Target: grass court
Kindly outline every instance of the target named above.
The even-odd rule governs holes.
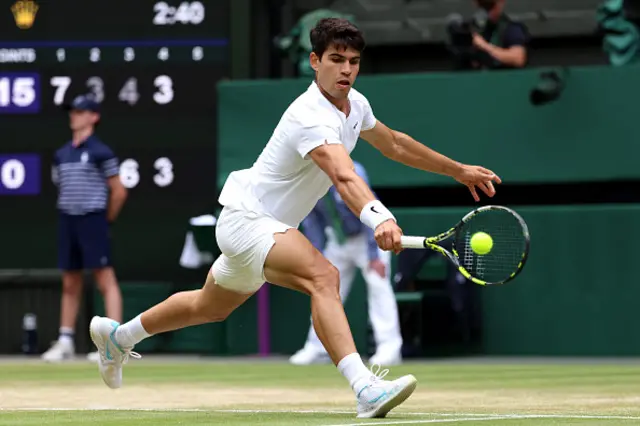
[[[332,365],[290,366],[285,360],[171,359],[147,356],[140,360],[132,360],[125,368],[125,386],[115,391],[104,386],[94,365],[84,361],[51,366],[34,360],[15,359],[0,361],[0,425],[23,426],[60,425],[120,425],[304,425],[323,426],[370,425],[417,425],[421,424],[523,426],[547,425],[640,425],[640,361],[530,361],[473,359],[458,361],[411,362],[390,369],[387,379],[410,373],[418,378],[418,389],[403,405],[394,410],[384,419],[355,419],[355,399],[345,380]]]

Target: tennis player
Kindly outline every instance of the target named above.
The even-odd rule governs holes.
[[[350,155],[360,136],[389,158],[415,168],[450,176],[467,187],[478,202],[477,187],[489,196],[496,194],[492,182],[500,183],[500,179],[489,170],[456,162],[428,148],[405,134],[390,129],[376,119],[366,98],[352,87],[359,72],[361,55],[366,43],[361,32],[347,20],[330,18],[320,20],[310,34],[313,50],[310,56],[311,65],[316,72],[316,79],[286,110],[266,146],[251,168],[230,173],[218,200],[224,206],[216,226],[216,238],[222,253],[214,263],[202,289],[177,293],[123,325],[105,317],[93,317],[90,326],[91,336],[100,353],[99,370],[104,381],[111,389],[122,386],[122,366],[132,357],[141,357],[132,350],[137,343],[152,335],[195,325],[224,320],[259,289],[265,281],[310,295],[314,328],[336,367],[350,384],[357,402],[357,416],[362,418],[381,417],[408,398],[416,387],[416,378],[410,374],[392,381],[383,379],[389,371],[376,372],[368,370],[357,352],[339,295],[339,277],[336,269],[296,228],[333,184],[344,201],[363,223],[375,230],[376,241],[382,250],[400,253],[402,232],[391,212],[374,197],[371,190],[355,171]]]

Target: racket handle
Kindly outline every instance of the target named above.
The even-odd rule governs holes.
[[[423,249],[425,248],[425,244],[424,243],[426,239],[424,237],[408,236],[401,236],[401,244],[403,248]]]

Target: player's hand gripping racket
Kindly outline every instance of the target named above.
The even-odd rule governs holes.
[[[530,240],[528,228],[525,222],[514,210],[501,206],[483,206],[466,214],[456,226],[443,233],[432,237],[402,236],[401,243],[404,248],[431,249],[439,252],[444,255],[457,266],[460,272],[468,279],[479,285],[503,284],[511,280],[521,271],[524,266],[529,252]],[[450,250],[440,244],[446,241]]]

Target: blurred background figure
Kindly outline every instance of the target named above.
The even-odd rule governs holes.
[[[503,69],[524,68],[528,61],[528,52],[529,36],[527,27],[523,24],[512,19],[504,10],[506,0],[473,0],[479,9],[472,18],[464,19],[461,15],[455,14],[450,16],[450,22],[448,27],[450,48],[458,69]]]
[[[110,234],[110,226],[115,220],[124,204],[127,193],[119,178],[119,162],[113,151],[93,133],[100,120],[100,106],[91,95],[76,97],[70,105],[64,107],[69,110],[70,127],[73,138],[56,152],[53,173],[54,182],[58,184],[59,194],[57,204],[59,215],[58,265],[63,272],[62,278],[63,284],[59,336],[56,342],[42,356],[44,361],[57,362],[73,358],[75,354],[74,335],[83,289],[83,270],[92,270],[98,287],[104,298],[106,311],[115,318],[122,320],[122,297],[112,265]],[[97,361],[97,354],[93,352],[88,355],[90,360]]]
[[[398,311],[391,282],[391,253],[382,251],[378,247],[372,230],[364,225],[351,211],[333,186],[328,193],[304,220],[301,225],[303,233],[312,243],[340,272],[340,294],[343,304],[346,300],[355,277],[356,269],[360,270],[367,285],[368,312],[376,345],[376,351],[369,361],[371,364],[388,365],[396,365],[402,362],[402,338],[399,325]],[[317,335],[312,323],[304,346],[289,359],[292,364],[303,365],[322,362],[330,362],[328,355]],[[354,162],[356,172],[369,184],[367,173],[361,164]]]
[[[300,17],[294,27],[285,35],[279,35],[274,40],[274,44],[281,53],[287,54],[292,62],[296,64],[298,77],[315,77],[315,71],[310,67],[309,55],[313,52],[309,35],[311,30],[320,19],[333,17],[347,19],[356,24],[353,15],[338,12],[333,10],[325,9],[318,9],[311,11]]]
[[[637,62],[640,57],[640,31],[638,27],[640,20],[640,2],[613,0],[604,0],[597,11],[597,18],[600,29],[603,35],[603,44],[604,50],[608,53],[611,64],[615,66],[627,65]]]

